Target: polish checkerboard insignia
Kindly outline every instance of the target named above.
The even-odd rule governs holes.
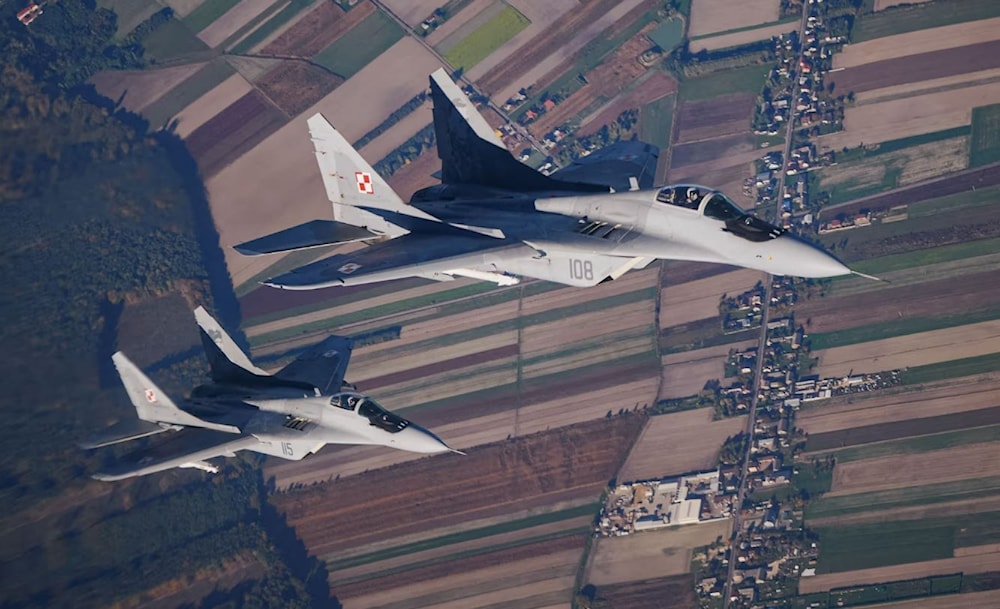
[[[362,266],[352,262],[345,264],[338,268],[338,271],[344,274],[350,274],[354,272]]]
[[[371,174],[366,172],[360,172],[355,172],[355,173],[359,193],[374,195],[374,188]]]
[[[145,396],[148,403],[153,403],[157,402],[155,393],[153,389],[145,389]]]

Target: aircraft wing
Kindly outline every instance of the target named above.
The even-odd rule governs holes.
[[[656,173],[659,153],[658,147],[636,140],[617,142],[579,159],[549,176],[557,180],[606,186],[620,192],[638,189],[648,189],[653,187]]]
[[[321,287],[364,284],[417,276],[443,280],[450,279],[449,272],[458,269],[488,267],[511,257],[530,257],[536,251],[522,243],[486,236],[470,231],[455,229],[444,232],[413,232],[349,254],[333,256],[294,270],[289,273],[267,280],[266,285],[288,289],[313,289]]]
[[[112,481],[159,472],[177,467],[193,467],[211,470],[211,466],[204,463],[205,460],[222,456],[233,456],[237,451],[247,449],[259,444],[258,440],[250,435],[240,435],[198,428],[185,428],[170,435],[166,440],[151,447],[137,450],[128,454],[115,464],[93,476],[97,480]]]
[[[280,379],[298,381],[308,383],[319,389],[322,394],[327,395],[339,391],[344,382],[344,378],[350,359],[352,347],[352,342],[350,338],[339,336],[332,336],[308,349],[295,360],[279,371],[274,376]]]

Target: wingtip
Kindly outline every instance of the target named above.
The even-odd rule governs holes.
[[[850,273],[868,279],[880,282],[891,283],[890,281],[873,275],[863,273],[855,270],[851,270]]]

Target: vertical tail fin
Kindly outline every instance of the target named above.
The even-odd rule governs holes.
[[[141,420],[157,423],[168,423],[186,425],[205,426],[204,422],[190,414],[178,408],[171,398],[164,393],[133,363],[121,352],[117,352],[111,357],[129,397]]]
[[[405,203],[350,144],[321,114],[317,113],[307,120],[317,159],[329,200],[333,205],[335,219],[357,226],[365,227],[375,232],[387,234],[393,237],[403,235],[407,231],[385,220],[369,210],[384,210],[404,215],[434,220],[431,216]]]
[[[524,192],[541,191],[599,191],[592,186],[554,180],[517,161],[510,153],[493,129],[468,98],[443,69],[439,69],[430,75],[430,81],[434,123],[438,153],[442,163],[442,182],[449,184],[471,184]]]
[[[233,381],[246,378],[247,373],[253,376],[270,376],[267,372],[253,365],[245,353],[240,349],[232,338],[223,330],[221,326],[203,307],[199,306],[194,312],[196,320],[199,326],[202,343],[210,366],[212,379],[218,382]]]

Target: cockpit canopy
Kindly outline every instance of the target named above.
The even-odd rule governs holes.
[[[331,406],[355,412],[368,419],[370,424],[392,433],[397,433],[410,425],[409,421],[383,408],[371,397],[356,393],[346,392],[333,395],[330,400]]]
[[[785,232],[783,229],[772,225],[743,210],[721,192],[702,186],[685,184],[667,186],[659,190],[656,197],[657,202],[663,203],[696,211],[701,210],[704,216],[724,222],[726,231],[748,240],[758,242],[776,238]]]

